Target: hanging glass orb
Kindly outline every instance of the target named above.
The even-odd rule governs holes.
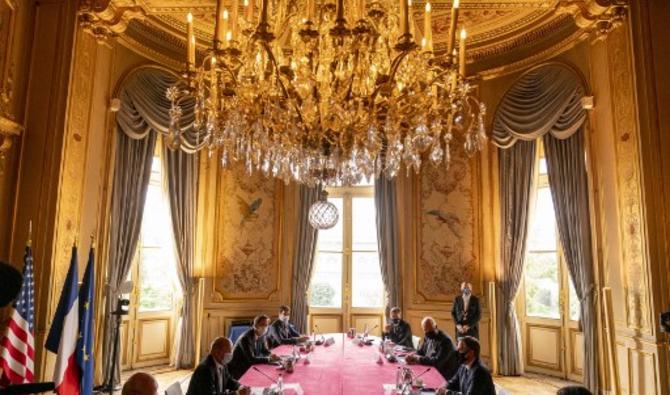
[[[328,192],[322,191],[320,199],[311,206],[309,210],[309,222],[315,229],[322,230],[326,230],[335,226],[339,219],[339,215],[337,207],[332,203],[327,201]]]

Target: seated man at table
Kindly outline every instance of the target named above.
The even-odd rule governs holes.
[[[417,352],[409,354],[406,358],[406,362],[410,364],[417,364],[427,365],[435,367],[446,380],[449,380],[456,372],[458,368],[458,354],[450,337],[442,331],[438,329],[436,321],[431,317],[425,317],[422,321],[422,326],[425,336]]]
[[[464,395],[495,395],[496,393],[491,375],[487,369],[480,361],[480,344],[476,338],[469,336],[464,336],[459,339],[458,346],[459,359],[461,364],[457,372],[448,382],[444,388],[440,388],[437,392],[438,395],[448,394],[452,391]]]
[[[310,337],[301,335],[290,321],[289,319],[290,315],[290,308],[285,305],[279,306],[279,312],[278,319],[271,324],[268,335],[268,340],[271,346],[276,346],[284,344],[289,344],[291,345],[306,341]]]
[[[157,395],[159,386],[155,378],[150,374],[143,372],[139,372],[132,375],[125,383],[122,388],[121,395]]]
[[[209,355],[198,366],[195,370],[190,381],[186,395],[229,395],[233,394],[244,395],[249,395],[250,391],[248,387],[241,386],[239,382],[231,376],[226,365],[230,362],[232,355],[233,344],[228,338],[222,337],[218,337],[211,343]]]
[[[403,346],[412,349],[414,348],[412,340],[412,332],[409,323],[401,319],[401,311],[399,307],[393,307],[390,311],[390,323],[386,325],[382,336],[397,345]]]
[[[275,362],[279,360],[278,356],[270,352],[268,348],[266,336],[270,320],[268,316],[264,315],[260,315],[254,318],[253,327],[239,337],[234,347],[232,359],[228,365],[229,370],[231,374],[235,379],[239,379],[252,365],[257,364]]]

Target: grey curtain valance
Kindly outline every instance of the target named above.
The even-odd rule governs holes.
[[[171,103],[166,96],[167,90],[178,82],[178,77],[166,71],[155,68],[148,67],[134,72],[126,81],[123,89],[120,93],[121,107],[116,116],[117,124],[120,130],[131,138],[136,139],[142,139],[152,130],[162,133],[167,133],[170,122],[170,115]],[[197,136],[190,130],[194,120],[194,112],[195,100],[189,99],[182,103],[182,118],[180,127],[186,131],[187,146],[191,147],[196,144]]]
[[[548,133],[559,139],[565,139],[577,132],[586,120],[586,112],[582,107],[581,100],[585,93],[582,83],[568,67],[558,64],[552,64],[530,71],[518,80],[501,101],[494,117],[492,132],[492,140],[494,144],[502,148],[509,148],[518,140],[530,141],[539,138]]]
[[[148,67],[135,70],[125,81],[119,95],[121,107],[116,116],[117,136],[110,232],[110,247],[108,267],[108,280],[110,287],[107,296],[107,311],[111,311],[118,296],[118,288],[126,278],[132,264],[138,241],[156,141],[158,133],[166,133],[170,124],[170,102],[166,96],[167,89],[179,81],[177,76],[167,71],[154,67]],[[198,154],[163,149],[163,168],[165,175],[176,250],[177,271],[184,298],[178,333],[175,339],[177,343],[176,368],[192,367],[195,352],[194,335],[195,328],[193,303],[194,279],[193,271],[195,256],[195,209],[197,194]],[[193,141],[193,134],[190,130],[194,119],[194,101],[183,102],[182,128],[187,132],[187,141]],[[107,335],[105,339],[105,366],[111,365],[112,336]],[[105,315],[106,332],[110,335],[113,324],[111,315]]]

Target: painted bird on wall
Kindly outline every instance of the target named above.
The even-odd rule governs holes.
[[[426,213],[436,218],[441,224],[446,224],[453,233],[458,237],[460,237],[460,224],[461,226],[460,220],[455,214],[449,213],[445,213],[438,209],[432,209],[426,212]]]
[[[240,226],[242,226],[245,221],[252,219],[257,218],[257,213],[262,203],[262,198],[258,198],[249,203],[243,198],[241,196],[237,195],[238,204],[240,211],[242,219],[241,218]]]

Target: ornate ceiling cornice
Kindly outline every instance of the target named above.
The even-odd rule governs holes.
[[[527,64],[529,59],[545,58],[547,54],[554,54],[577,41],[574,37],[604,39],[610,31],[621,24],[626,14],[627,0],[489,0],[485,1],[461,0],[461,21],[469,30],[468,62],[471,66],[470,70],[488,75],[498,74],[500,70],[509,70],[511,65]],[[80,0],[80,24],[100,41],[117,36],[121,43],[153,60],[171,67],[181,69],[185,48],[183,32],[185,28],[184,17],[187,12],[193,12],[197,17],[195,29],[199,43],[205,44],[211,41],[216,0]],[[444,50],[448,26],[448,15],[452,0],[436,0],[432,3],[434,11],[433,35],[436,51]],[[414,5],[414,17],[417,35],[421,35],[423,6],[426,0],[419,0]]]
[[[146,13],[144,9],[132,1],[92,0],[80,0],[79,11],[79,23],[85,31],[91,34],[99,40],[105,40],[123,33],[127,28],[131,20],[136,19],[142,20],[146,18]]]
[[[627,14],[628,0],[561,0],[557,12],[572,15],[577,26],[587,32],[594,35],[596,40],[600,40],[605,39],[610,32],[622,24]]]

